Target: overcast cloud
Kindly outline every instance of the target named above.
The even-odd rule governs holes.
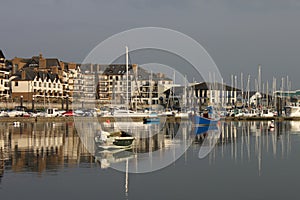
[[[283,76],[289,76],[295,89],[300,89],[299,75],[300,71],[300,11],[300,1],[294,0],[253,0],[249,1],[231,0],[182,0],[119,0],[101,1],[91,0],[87,1],[71,0],[29,0],[25,1],[9,0],[2,0],[0,8],[0,20],[1,24],[0,33],[0,48],[9,59],[15,56],[22,57],[30,57],[41,52],[47,57],[57,57],[63,60],[78,62],[82,61],[92,48],[108,37],[119,32],[136,27],[151,26],[163,27],[173,29],[189,35],[203,45],[215,61],[226,81],[230,83],[230,74],[240,75],[242,71],[245,77],[248,73],[253,77],[257,75],[257,65],[261,63],[264,80],[271,80],[274,75],[279,79]]]

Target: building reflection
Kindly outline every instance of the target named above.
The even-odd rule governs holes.
[[[163,126],[159,125],[154,126],[139,124],[116,123],[104,124],[99,128],[106,130],[121,130],[129,132],[136,138],[132,149],[125,151],[98,151],[94,144],[94,137],[97,130],[85,131],[83,137],[78,135],[73,122],[29,122],[27,123],[0,123],[0,182],[5,170],[11,170],[14,172],[22,172],[26,171],[42,173],[46,171],[58,171],[59,169],[80,164],[92,164],[100,160],[102,169],[108,167],[113,163],[129,161],[128,159],[137,160],[140,153],[147,154],[152,158],[152,153],[157,151],[162,153],[166,149],[173,149],[180,142],[187,147],[191,144],[188,142],[195,139],[190,123],[165,123]],[[221,133],[217,145],[209,155],[209,162],[216,162],[219,155],[222,159],[231,159],[240,162],[249,161],[253,161],[257,162],[258,174],[261,174],[264,158],[270,154],[275,158],[280,157],[287,157],[291,151],[291,134],[300,134],[300,122],[293,121],[275,122],[275,129],[271,131],[268,128],[270,122],[266,121],[234,121],[232,122],[224,122],[221,128]],[[88,127],[97,127],[91,122],[82,124],[82,130],[89,130]],[[191,148],[198,151],[201,143],[196,144],[194,143]],[[177,135],[179,129],[183,130]],[[185,159],[189,156],[185,153]],[[85,147],[91,148],[88,151]]]
[[[16,172],[29,171],[42,173],[47,170],[50,171],[54,171],[64,167],[64,166],[75,165],[80,162],[84,162],[91,163],[93,160],[89,153],[85,149],[81,143],[81,141],[74,128],[73,122],[62,123],[34,122],[32,123],[0,123],[0,139],[1,159],[2,173],[3,175],[4,168]]]

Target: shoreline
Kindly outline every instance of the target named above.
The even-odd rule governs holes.
[[[71,122],[76,120],[85,121],[93,121],[97,120],[99,122],[115,122],[115,118],[113,117],[60,117],[0,117],[0,122]],[[277,121],[300,121],[300,117],[227,117],[220,120],[223,121],[268,121],[272,120]],[[187,121],[188,119],[177,117],[167,117],[166,121],[170,122],[174,122]],[[144,118],[140,117],[133,117],[135,118],[130,118],[130,121],[135,122],[142,122]],[[127,118],[119,118],[117,119],[121,119],[117,121],[122,121],[122,119],[125,123]]]

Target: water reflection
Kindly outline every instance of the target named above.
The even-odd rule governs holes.
[[[55,171],[66,166],[71,166],[81,162],[89,162],[93,160],[87,151],[83,147],[79,138],[74,128],[74,124],[72,122],[64,123],[53,123],[38,122],[34,123],[22,123],[18,124],[8,123],[0,123],[0,142],[1,174],[2,176],[5,170],[11,170],[14,172],[35,172],[42,173],[46,171]]]
[[[148,172],[162,168],[172,163],[180,157],[190,145],[194,139],[189,122],[179,123],[167,123],[162,126],[158,124],[129,123],[131,124],[118,122],[116,123],[102,124],[101,129],[102,130],[110,132],[117,131],[124,131],[135,138],[134,142],[130,149],[126,148],[127,149],[104,150],[100,148],[94,148],[88,147],[92,153],[95,149],[95,156],[97,161],[99,161],[102,168],[112,167],[121,171],[125,171],[126,166],[123,162],[128,161],[128,168],[130,172],[140,173],[141,172]],[[91,144],[89,142],[94,135],[87,137],[85,133],[82,137],[87,147]],[[84,130],[88,129],[88,125],[83,125]]]
[[[210,161],[214,161],[218,159],[215,155],[219,153],[221,159],[231,159],[237,162],[247,162],[256,161],[257,163],[258,175],[261,175],[264,158],[270,156],[271,153],[275,159],[278,157],[282,158],[286,158],[288,157],[292,147],[291,136],[292,133],[300,132],[299,125],[300,127],[300,122],[295,121],[291,121],[275,122],[275,127],[270,129],[270,121],[252,121],[244,122],[238,121],[240,122],[226,122],[222,127],[221,136],[219,140],[218,144],[210,156]]]
[[[153,165],[154,154],[163,156],[166,150],[170,150],[172,156],[170,160],[176,161],[176,145],[179,143],[187,148],[190,146],[190,142],[194,142],[191,147],[193,150],[198,151],[202,143],[196,143],[197,138],[192,133],[190,124],[167,123],[164,127],[143,125],[132,127],[126,127],[124,123],[122,128],[134,135],[136,139],[132,149],[124,151],[98,151],[93,144],[92,147],[95,153],[95,157],[90,154],[83,144],[74,127],[74,123],[70,122],[66,123],[34,122],[17,124],[9,123],[0,123],[0,181],[6,170],[14,172],[37,172],[41,174],[47,172],[54,172],[62,168],[66,168],[80,164],[93,164],[99,161],[101,168],[107,168],[116,163],[121,163],[124,167],[128,166],[124,163],[129,161],[129,165],[137,165],[137,159],[150,158],[145,164],[149,165]],[[264,157],[271,155],[275,158],[287,158],[291,152],[292,146],[292,139],[300,136],[300,122],[296,121],[291,121],[275,122],[275,126],[274,130],[268,130],[269,121],[252,121],[248,122],[236,121],[233,122],[224,122],[221,128],[221,134],[216,146],[209,155],[208,162],[215,163],[220,159],[231,159],[237,162],[246,162],[255,161],[257,164],[258,174],[260,175],[263,169]],[[112,124],[102,126],[101,128],[112,129],[120,128],[120,124]],[[177,136],[179,127],[183,131]],[[94,137],[94,133],[90,133],[90,139]],[[87,126],[93,126],[92,122]],[[190,155],[185,154],[185,158]],[[143,135],[147,133],[151,135]]]

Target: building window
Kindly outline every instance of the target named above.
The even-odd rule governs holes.
[[[18,86],[18,82],[16,80],[15,85],[16,86]]]
[[[46,83],[44,83],[44,87],[46,87]]]
[[[51,83],[48,83],[48,87],[51,87]]]
[[[41,82],[39,82],[39,87],[41,87]]]
[[[35,88],[37,84],[35,83],[37,82],[34,82],[34,86]]]

